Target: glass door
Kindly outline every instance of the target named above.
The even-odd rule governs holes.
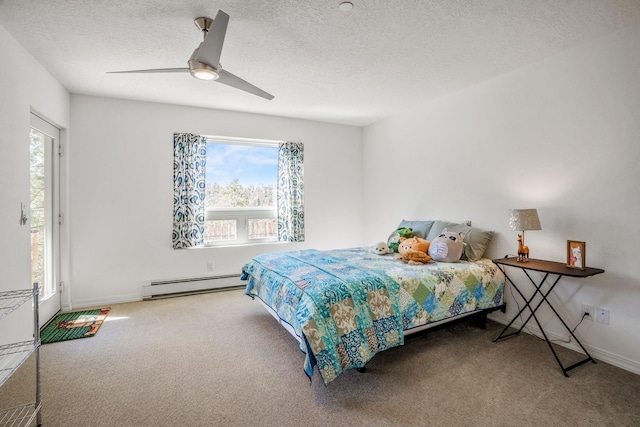
[[[30,220],[31,232],[30,236],[31,258],[31,283],[38,283],[40,288],[40,327],[60,311],[61,303],[60,290],[58,286],[59,280],[59,224],[58,220],[59,212],[59,149],[60,131],[56,128],[36,115],[31,114],[30,143]]]

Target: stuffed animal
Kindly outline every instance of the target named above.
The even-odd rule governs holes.
[[[393,250],[388,247],[387,243],[383,242],[378,242],[373,248],[373,252],[376,254],[380,255],[384,255],[388,254],[393,253]]]
[[[401,255],[408,250],[412,249],[426,253],[428,253],[430,245],[430,242],[424,239],[413,236],[415,237],[408,238],[400,242],[398,249],[398,251]]]
[[[424,239],[417,237],[413,237],[401,241],[399,246],[400,260],[412,264],[423,264],[431,261],[431,258],[428,253],[430,242]]]
[[[405,239],[411,237],[413,231],[411,228],[401,227],[394,231],[389,237],[387,243],[389,247],[394,252],[398,252],[398,247],[400,242]]]
[[[432,258],[427,254],[423,252],[411,249],[409,249],[402,254],[399,259],[403,262],[413,265],[424,264],[432,261]]]
[[[463,241],[464,237],[464,233],[460,232],[448,232],[446,228],[445,228],[440,235],[431,241],[428,253],[433,260],[441,262],[458,262],[462,255],[464,243]]]

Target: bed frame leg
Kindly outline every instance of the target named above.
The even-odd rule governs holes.
[[[480,329],[486,330],[487,326],[486,327],[487,321],[487,314],[486,312],[482,312],[478,320],[478,325]]]
[[[479,313],[477,318],[478,320],[478,327],[481,329],[486,330],[487,326],[488,314],[498,309],[503,313],[506,313],[506,304],[503,303],[502,305],[498,307],[491,310],[486,310]]]

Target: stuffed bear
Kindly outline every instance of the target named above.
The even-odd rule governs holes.
[[[389,247],[394,252],[398,252],[398,247],[400,242],[405,239],[411,237],[413,231],[411,228],[401,227],[394,231],[389,237],[387,243]]]
[[[378,242],[373,248],[373,252],[376,254],[380,255],[384,255],[388,254],[393,253],[393,250],[388,247],[387,243],[383,242]]]
[[[416,250],[421,252],[428,253],[430,245],[430,242],[424,239],[413,236],[415,237],[408,238],[400,242],[398,249],[398,252],[401,254],[410,249]]]
[[[433,260],[441,262],[458,262],[462,255],[464,243],[463,241],[464,237],[464,233],[448,232],[446,228],[445,228],[440,235],[431,241],[428,253]]]
[[[431,261],[431,257],[427,253],[429,249],[430,242],[424,239],[417,237],[413,237],[402,241],[401,241],[399,246],[400,260],[412,264],[423,264]]]

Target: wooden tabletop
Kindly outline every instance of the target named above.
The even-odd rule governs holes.
[[[518,261],[516,257],[511,257],[509,258],[501,258],[493,259],[492,261],[497,264],[531,270],[573,277],[590,277],[604,272],[604,270],[602,269],[586,267],[585,269],[572,268],[563,263],[552,261],[533,259],[529,259],[529,262]]]

